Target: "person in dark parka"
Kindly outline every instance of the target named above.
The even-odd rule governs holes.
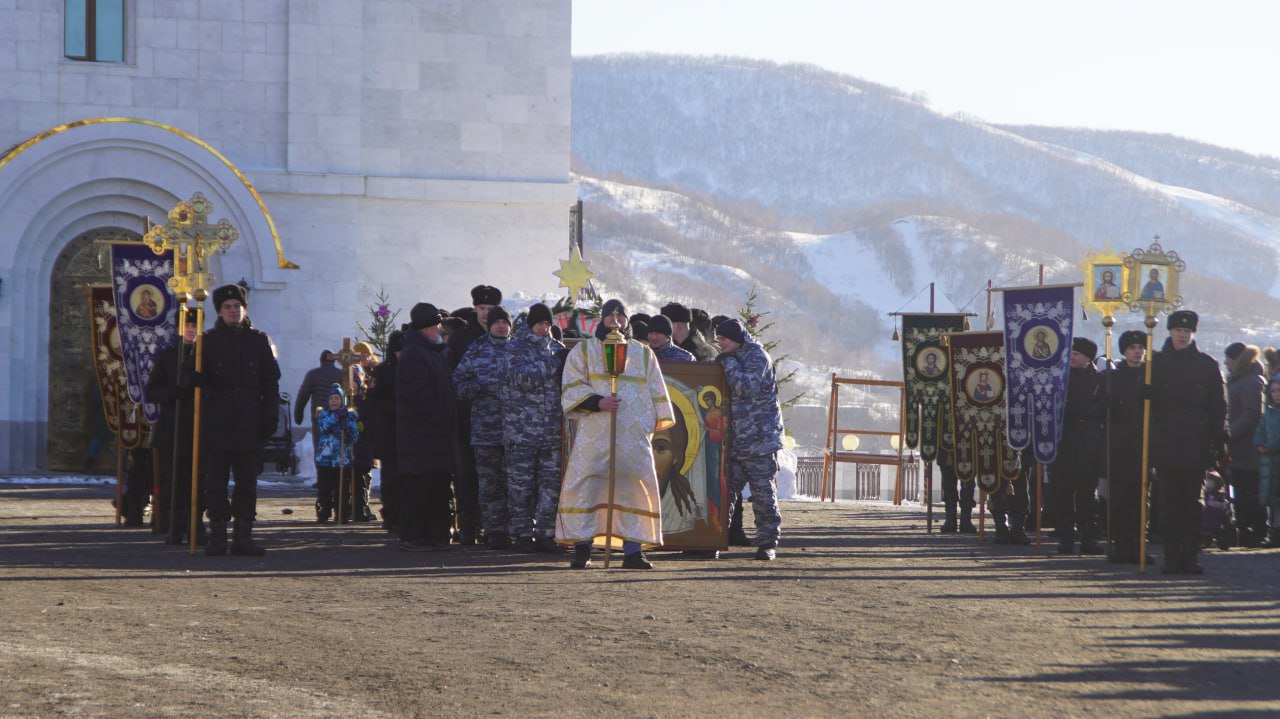
[[[306,421],[310,423],[313,448],[313,455],[318,452],[318,430],[316,422],[319,412],[327,406],[328,394],[332,384],[342,384],[342,370],[335,364],[333,354],[329,349],[321,350],[318,366],[308,370],[296,394],[294,404],[294,423],[300,425]]]
[[[1164,548],[1162,571],[1167,574],[1203,574],[1197,559],[1200,547],[1203,478],[1207,470],[1221,463],[1226,457],[1226,402],[1224,382],[1216,361],[1198,349],[1194,338],[1199,316],[1188,309],[1171,313],[1167,323],[1170,334],[1161,351],[1152,357],[1150,458],[1157,475],[1160,527]]]
[[[146,401],[160,405],[160,417],[153,429],[152,446],[159,449],[161,485],[159,509],[161,531],[166,533],[166,543],[182,544],[190,526],[191,480],[193,441],[194,389],[190,381],[194,368],[194,342],[199,329],[195,311],[187,311],[181,339],[157,353],[145,390]],[[203,539],[204,531],[203,520],[197,523],[197,537]],[[197,491],[198,511],[203,512],[203,498]],[[171,504],[174,510],[173,518],[168,515]],[[179,366],[180,348],[183,362]]]
[[[1115,563],[1138,563],[1141,520],[1142,431],[1143,415],[1142,388],[1145,382],[1146,332],[1130,330],[1120,334],[1119,347],[1122,357],[1121,362],[1109,370],[1109,374],[1104,380],[1110,414],[1109,435],[1109,474],[1110,480],[1108,499],[1110,514],[1108,537],[1112,547],[1109,559]]]
[[[450,548],[452,520],[451,501],[457,437],[455,394],[448,362],[441,312],[432,304],[423,302],[412,307],[410,327],[397,363],[396,382],[396,449],[400,482],[400,547],[408,552]]]
[[[1259,454],[1253,441],[1254,434],[1262,418],[1266,380],[1259,347],[1237,342],[1228,346],[1224,352],[1224,365],[1227,372],[1226,386],[1228,403],[1229,453],[1230,458],[1229,479],[1235,501],[1235,512],[1241,544],[1246,547],[1260,547],[1266,537],[1266,511],[1259,499]]]
[[[383,528],[389,532],[399,534],[398,506],[400,486],[396,448],[396,374],[398,367],[398,357],[403,348],[405,333],[396,329],[388,336],[385,360],[373,369],[373,380],[368,395],[368,401],[374,416],[372,441],[374,458],[380,462],[380,497]]]
[[[205,453],[205,494],[210,522],[210,535],[206,555],[227,554],[227,522],[235,518],[231,554],[261,556],[266,551],[252,541],[251,532],[256,513],[256,487],[265,441],[275,433],[279,420],[279,367],[266,334],[252,327],[246,313],[247,301],[245,289],[232,283],[215,289],[212,297],[219,316],[213,328],[205,333],[203,341],[203,368],[197,380],[202,388],[201,453]],[[235,477],[234,493],[228,503],[228,483],[232,472]]]
[[[1075,337],[1072,343],[1068,384],[1062,431],[1055,460],[1048,467],[1056,512],[1056,527],[1059,531],[1059,554],[1074,553],[1076,536],[1080,538],[1082,555],[1103,555],[1104,549],[1098,542],[1096,486],[1102,469],[1103,429],[1102,419],[1104,410],[1101,377],[1092,364],[1097,352],[1097,344],[1085,337]]]

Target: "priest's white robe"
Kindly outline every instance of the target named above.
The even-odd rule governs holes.
[[[674,424],[674,413],[658,363],[649,347],[631,339],[625,372],[618,377],[617,388],[620,404],[617,411],[616,458],[612,529],[613,548],[621,548],[624,539],[649,547],[661,545],[661,499],[651,443],[655,431]],[[611,412],[582,410],[578,407],[593,395],[610,396],[610,379],[605,370],[602,342],[594,338],[575,345],[567,358],[562,380],[562,407],[567,417],[576,421],[576,430],[562,486],[557,517],[556,540],[568,544],[589,540],[603,547],[608,525]]]

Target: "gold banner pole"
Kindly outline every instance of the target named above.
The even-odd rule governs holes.
[[[197,540],[196,526],[200,519],[198,512],[198,497],[200,462],[200,436],[202,388],[196,385],[193,395],[192,442],[191,492],[190,503],[189,534],[189,552],[192,557],[196,554]],[[199,287],[192,293],[197,303],[195,310],[198,329],[193,348],[194,354],[194,370],[198,375],[203,369],[203,304],[207,293],[203,287]]]
[[[1152,354],[1152,335],[1157,322],[1155,316],[1149,314],[1144,321],[1148,331],[1146,341],[1147,358],[1145,369],[1144,386],[1143,413],[1142,448],[1142,472],[1140,480],[1140,517],[1138,559],[1140,573],[1145,573],[1146,559],[1146,529],[1148,512],[1147,501],[1150,456],[1149,445],[1151,403],[1149,395],[1152,379],[1152,366],[1154,358]]]
[[[612,543],[612,523],[615,498],[616,476],[616,445],[617,423],[617,409],[611,411],[609,481],[608,501],[606,517],[605,569],[609,569]],[[617,400],[617,391],[616,376],[610,376],[611,398]]]
[[[116,491],[115,514],[115,522],[118,527],[123,524],[122,518],[124,498],[123,489],[123,478],[125,470],[124,451],[123,445],[117,433],[116,442],[117,453],[116,470]]]

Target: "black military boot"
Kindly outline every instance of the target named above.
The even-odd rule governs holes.
[[[583,569],[591,566],[591,556],[592,548],[589,543],[584,545],[575,545],[573,551],[573,557],[569,566],[574,569]]]
[[[972,521],[972,507],[961,507],[959,531],[962,533],[976,534],[978,530]]]
[[[245,520],[237,519],[234,524],[232,543],[230,549],[231,555],[244,556],[265,556],[266,549],[254,543],[251,537],[252,527],[252,520]]]
[[[1008,526],[1004,518],[993,519],[995,526],[995,536],[993,540],[993,544],[1008,544],[1010,540],[1010,534]]]
[[[653,565],[645,556],[642,551],[633,553],[625,554],[622,564],[622,568],[627,569],[652,569]]]
[[[318,500],[315,505],[316,517],[316,523],[327,523],[330,519],[332,515],[332,506],[322,501]]]
[[[1183,540],[1181,558],[1180,564],[1182,572],[1187,574],[1198,575],[1204,574],[1204,570],[1197,560],[1200,548],[1197,542]]]
[[[1008,543],[1012,545],[1027,546],[1031,543],[1024,529],[1025,521],[1025,516],[1011,516],[1009,519],[1009,536]]]
[[[209,540],[205,552],[207,556],[221,556],[226,555],[228,550],[227,539],[227,524],[225,520],[211,520]]]
[[[736,495],[733,500],[733,505],[730,517],[729,542],[730,546],[756,546],[746,534],[743,527],[743,502],[740,495]]]
[[[945,518],[939,530],[942,533],[956,533],[958,529],[957,520],[957,507],[955,502],[948,502],[945,506]]]
[[[1170,538],[1163,541],[1163,554],[1161,570],[1163,574],[1178,574],[1182,573],[1181,559],[1182,552],[1181,543],[1176,540]]]

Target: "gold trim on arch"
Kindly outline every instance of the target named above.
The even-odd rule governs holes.
[[[277,254],[278,265],[279,269],[299,269],[298,265],[285,258],[280,238],[273,219],[262,198],[244,174],[226,157],[208,143],[186,132],[165,124],[145,119],[120,117],[105,117],[82,120],[57,126],[31,138],[15,147],[5,155],[0,157],[0,170],[21,153],[44,140],[68,130],[83,126],[113,123],[134,123],[152,127],[170,132],[191,142],[206,150],[233,172],[253,197],[268,224]]]

